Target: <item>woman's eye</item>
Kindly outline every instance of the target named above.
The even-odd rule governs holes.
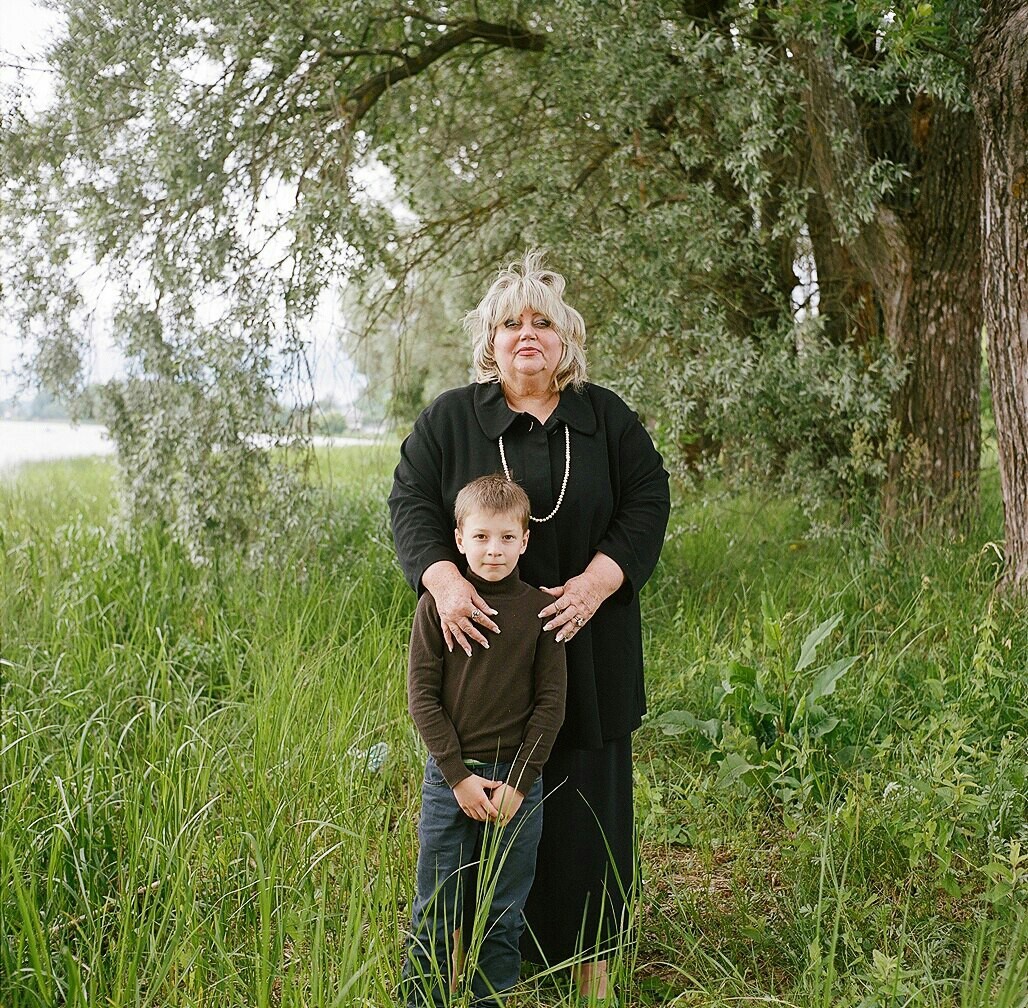
[[[515,328],[518,326],[518,322],[513,319],[509,319],[504,322],[504,326],[507,328]]]
[[[535,320],[535,325],[540,328],[549,328],[551,324],[550,320],[544,318],[540,318]]]

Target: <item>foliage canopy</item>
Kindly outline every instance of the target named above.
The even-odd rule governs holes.
[[[918,93],[956,108],[966,104],[960,49],[973,27],[966,4],[685,3],[491,0],[261,4],[199,0],[58,0],[68,28],[50,54],[58,87],[54,106],[34,119],[6,109],[4,219],[13,252],[5,299],[23,329],[38,334],[38,369],[50,387],[76,390],[91,302],[76,274],[89,262],[102,262],[113,291],[115,337],[132,365],[130,379],[109,391],[108,406],[136,513],[163,516],[187,537],[232,538],[281,474],[249,437],[257,430],[304,444],[303,408],[281,426],[275,401],[304,382],[306,331],[319,299],[347,280],[353,351],[393,413],[407,419],[440,388],[466,380],[468,359],[456,326],[497,264],[529,245],[546,246],[590,324],[593,374],[626,394],[656,428],[672,464],[683,473],[716,461],[731,473],[785,479],[815,494],[874,490],[884,474],[890,400],[903,379],[903,363],[880,331],[866,334],[827,295],[833,265],[815,250],[811,214],[822,193],[809,165],[809,135],[816,124],[839,152],[851,141],[841,120],[813,124],[799,52],[814,51],[843,93],[881,126],[879,147],[845,161],[834,215],[836,243],[864,227],[882,203],[902,209],[916,183],[889,137],[888,113],[899,117]],[[234,484],[238,500],[216,505]]]

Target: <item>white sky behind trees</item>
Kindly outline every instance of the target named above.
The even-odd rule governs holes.
[[[6,104],[19,95],[23,107],[33,111],[45,107],[52,93],[51,72],[41,56],[47,43],[61,29],[61,20],[53,11],[31,0],[0,0],[0,102]],[[340,347],[339,337],[343,321],[335,294],[326,294],[313,326],[309,351],[316,399],[332,399],[339,407],[350,404],[359,396],[362,382]],[[94,325],[94,351],[90,369],[90,381],[102,382],[118,376],[124,368],[123,358],[103,333],[103,321],[110,311],[100,302]],[[0,401],[13,397],[20,392],[21,383],[13,373],[25,349],[18,337],[9,331],[0,330]]]

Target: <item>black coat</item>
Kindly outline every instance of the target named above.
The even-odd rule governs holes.
[[[614,392],[588,383],[579,394],[567,388],[544,426],[528,414],[511,412],[498,383],[470,385],[443,393],[420,415],[402,447],[389,500],[395,546],[406,580],[420,593],[422,573],[435,561],[451,560],[464,570],[466,565],[455,547],[453,509],[457,492],[473,478],[502,471],[497,439],[502,435],[510,474],[528,492],[534,517],[549,515],[557,500],[565,472],[565,423],[570,431],[571,467],[565,497],[556,517],[544,523],[532,522],[527,550],[519,565],[523,580],[535,586],[556,587],[583,571],[597,551],[606,554],[620,566],[626,581],[567,645],[568,683],[565,721],[557,746],[597,750],[606,739],[620,738],[637,728],[645,711],[639,590],[652,573],[660,553],[670,509],[668,479],[662,460],[636,415]]]

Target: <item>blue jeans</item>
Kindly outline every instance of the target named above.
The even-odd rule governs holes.
[[[403,987],[409,1008],[448,1004],[452,932],[461,926],[464,878],[473,874],[466,869],[479,863],[477,906],[488,909],[484,921],[478,920],[473,934],[462,933],[463,948],[470,950],[469,967],[474,965],[471,987],[475,1005],[503,1005],[502,993],[518,983],[520,968],[519,940],[524,927],[523,908],[535,875],[536,852],[542,828],[542,780],[538,778],[509,823],[502,827],[472,820],[461,809],[432,757],[427,762],[422,790],[416,896],[408,954],[403,973]],[[476,774],[490,780],[507,780],[511,763],[493,763],[473,768]],[[473,947],[480,938],[476,965]]]

